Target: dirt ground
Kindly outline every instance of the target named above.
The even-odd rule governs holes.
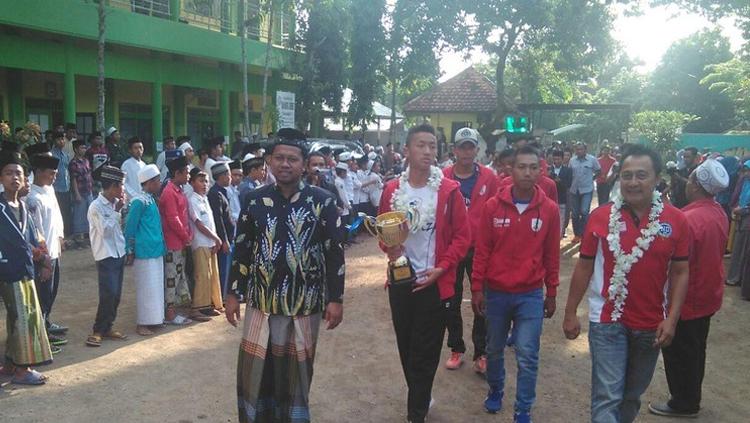
[[[51,378],[45,386],[27,388],[6,384],[0,392],[0,422],[139,422],[184,423],[236,421],[235,370],[240,331],[231,327],[223,318],[181,329],[167,328],[150,338],[135,335],[135,300],[131,269],[127,269],[124,293],[116,325],[130,336],[126,342],[106,341],[101,348],[89,348],[83,344],[92,324],[97,304],[96,272],[89,250],[66,252],[63,258],[63,280],[53,314],[53,320],[70,326],[69,343],[50,366],[39,368]],[[371,239],[347,250],[347,280],[344,322],[337,330],[320,332],[311,397],[311,406],[314,422],[405,422],[406,389],[398,358],[387,299],[382,287],[385,261]],[[750,344],[746,322],[750,321],[750,303],[739,299],[738,288],[727,288],[723,309],[714,317],[710,336],[702,415],[696,422],[747,422],[750,411],[750,361]],[[590,363],[585,332],[577,341],[567,341],[561,331],[561,317],[576,252],[570,252],[563,257],[557,314],[545,323],[534,417],[537,422],[587,422],[589,417]],[[515,388],[514,352],[506,350],[507,385],[505,409],[497,415],[486,415],[481,407],[486,391],[485,381],[473,373],[468,362],[456,372],[439,368],[433,392],[436,403],[430,414],[430,423],[511,422]],[[661,360],[646,395],[638,422],[666,422],[670,420],[649,415],[645,409],[648,401],[661,401],[668,394]],[[470,303],[464,299],[465,337],[470,349]],[[0,352],[4,346],[5,333],[4,312],[0,312]],[[578,315],[586,316],[585,303]],[[450,351],[443,349],[443,360]]]

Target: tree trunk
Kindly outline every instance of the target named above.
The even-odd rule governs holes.
[[[250,136],[249,100],[248,85],[247,58],[246,40],[247,28],[247,22],[248,18],[246,9],[245,0],[239,0],[239,6],[241,17],[240,21],[241,49],[242,61],[241,59],[243,87],[243,134],[246,136]]]
[[[267,102],[268,77],[269,71],[270,54],[272,47],[273,28],[274,16],[274,8],[273,6],[274,0],[267,0],[267,8],[266,15],[269,19],[268,32],[265,55],[263,80],[262,99],[262,104],[260,124],[260,131],[265,131],[264,127],[267,114],[266,112]],[[275,129],[271,130],[275,132]]]
[[[393,143],[395,139],[396,108],[397,86],[397,82],[395,78],[392,78],[391,81],[392,86],[391,89],[391,100],[390,104],[391,110],[390,122],[389,135],[389,142]]]
[[[105,31],[106,27],[105,16],[105,0],[99,0],[98,5],[98,41],[97,64],[97,111],[96,122],[97,130],[102,132],[106,130],[105,115],[105,69],[104,65],[105,43]]]

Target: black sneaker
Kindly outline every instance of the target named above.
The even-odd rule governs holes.
[[[48,334],[48,338],[51,345],[57,346],[66,345],[68,342],[68,340],[60,336],[56,335]]]
[[[47,329],[47,333],[61,335],[67,332],[69,328],[55,323],[51,323]]]
[[[666,403],[650,403],[648,407],[649,412],[656,415],[670,417],[690,418],[694,418],[698,417],[698,412],[691,412],[679,411],[672,408]]]

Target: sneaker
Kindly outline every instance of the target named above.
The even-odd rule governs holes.
[[[656,415],[670,417],[694,418],[698,418],[698,412],[689,412],[679,411],[672,408],[666,403],[650,403],[648,407],[649,412]]]
[[[68,340],[60,336],[51,334],[48,334],[48,339],[51,345],[59,346],[68,344]]]
[[[47,329],[47,332],[53,334],[61,335],[67,332],[69,328],[55,323],[50,323]]]
[[[514,413],[514,423],[532,423],[531,416],[529,412],[518,412]]]
[[[481,375],[485,375],[486,374],[487,366],[487,359],[486,354],[482,356],[478,357],[474,362],[473,368],[474,372]]]
[[[485,400],[484,405],[485,408],[488,413],[494,414],[500,411],[502,407],[503,392],[498,389],[491,388]]]
[[[450,358],[446,361],[445,366],[448,370],[456,370],[460,368],[463,363],[463,353],[456,352],[452,352]]]
[[[50,348],[53,355],[58,354],[63,351],[62,350],[60,347],[54,345],[50,345]]]

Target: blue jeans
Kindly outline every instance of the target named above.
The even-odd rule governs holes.
[[[93,332],[103,335],[110,332],[117,315],[117,311],[120,301],[122,289],[125,257],[116,258],[110,257],[96,262],[98,274],[99,296],[99,302],[95,322],[93,328]]]
[[[659,349],[653,347],[655,331],[630,330],[619,323],[599,323],[591,322],[589,330],[589,343],[592,365],[591,419],[592,423],[632,423],[638,414],[640,406],[640,397],[650,384],[659,354]]]
[[[511,323],[513,323],[515,339],[516,359],[518,368],[515,412],[530,412],[536,396],[536,384],[542,328],[544,303],[542,287],[529,292],[516,294],[490,290],[486,290],[487,346],[487,380],[491,389],[503,391],[505,382],[504,351]]]
[[[593,192],[594,191],[586,193],[571,193],[569,199],[570,201],[568,205],[571,209],[572,221],[573,225],[574,235],[579,237],[582,236],[587,222],[590,210]]]

